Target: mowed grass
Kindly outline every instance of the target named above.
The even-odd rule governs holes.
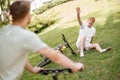
[[[120,1],[118,0],[99,0],[96,2],[93,0],[76,0],[69,2],[55,7],[44,13],[43,15],[49,15],[47,14],[54,10],[55,13],[59,12],[59,13],[58,17],[62,18],[60,22],[53,25],[46,29],[42,32],[39,34],[38,34],[42,40],[50,46],[54,48],[55,47],[58,45],[63,43],[63,41],[61,38],[61,34],[64,34],[66,38],[74,50],[77,51],[77,49],[75,45],[78,35],[79,31],[79,26],[76,18],[76,14],[75,9],[77,6],[81,7],[82,10],[81,15],[83,21],[86,21],[89,16],[94,16],[96,19],[96,21],[94,25],[97,31],[96,36],[93,42],[96,43],[100,43],[101,47],[105,48],[106,47],[111,46],[112,48],[112,50],[108,52],[101,54],[95,50],[87,51],[85,51],[85,56],[84,58],[80,58],[79,55],[79,53],[77,53],[77,56],[73,56],[67,48],[63,53],[64,54],[71,59],[76,62],[81,62],[84,64],[85,68],[83,72],[79,72],[75,74],[71,74],[67,73],[65,76],[65,79],[64,79],[64,75],[62,74],[59,75],[59,80],[116,80],[120,80],[120,35]],[[32,74],[25,70],[21,80],[52,80],[52,79],[51,75],[46,76],[38,74]],[[29,58],[28,58],[34,67],[38,62],[39,62],[42,60],[42,56],[41,58],[38,54],[30,54]],[[56,68],[62,67],[57,65],[54,63],[49,64],[51,65],[46,66],[47,70],[49,68],[55,69]]]

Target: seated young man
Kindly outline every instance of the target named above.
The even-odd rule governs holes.
[[[101,53],[105,52],[106,51],[111,50],[111,48],[108,48],[102,49],[98,43],[92,43],[93,37],[95,36],[96,30],[94,26],[93,28],[94,21],[95,23],[95,18],[93,17],[89,17],[89,18],[86,24],[83,24],[80,18],[80,9],[78,6],[76,9],[77,14],[77,18],[80,26],[80,30],[78,38],[76,44],[77,47],[80,52],[80,57],[83,57],[84,55],[84,51],[82,50],[86,49],[87,50],[95,48],[95,49]]]

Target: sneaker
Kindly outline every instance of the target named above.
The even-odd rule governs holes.
[[[80,52],[80,57],[84,57],[84,53],[82,52]]]
[[[109,51],[113,48],[110,47],[105,49],[107,50],[105,51]]]
[[[102,53],[107,51],[110,51],[112,48],[110,46],[109,48],[103,49],[99,52]]]

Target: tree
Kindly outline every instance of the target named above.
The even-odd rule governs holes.
[[[0,0],[0,5],[1,13],[0,18],[2,19],[0,19],[2,23],[4,23],[8,22],[9,19],[8,16],[10,4],[10,0]]]

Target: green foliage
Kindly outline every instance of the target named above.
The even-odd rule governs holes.
[[[57,17],[56,19],[57,13],[52,13],[52,14],[45,16],[47,15],[43,16],[42,16],[34,14],[33,13],[32,18],[30,24],[28,26],[29,29],[34,32],[37,33],[41,32],[42,30],[57,22],[59,20]]]
[[[10,0],[0,0],[0,7],[1,11],[0,16],[0,23],[8,23],[9,22],[9,18],[8,14],[10,5]]]
[[[43,3],[45,4],[41,7],[33,11],[37,14],[38,14],[42,13],[47,10],[53,7],[66,2],[70,1],[72,0],[54,0],[48,3]]]
[[[4,26],[8,24],[9,23],[0,23],[0,29],[4,27]]]

